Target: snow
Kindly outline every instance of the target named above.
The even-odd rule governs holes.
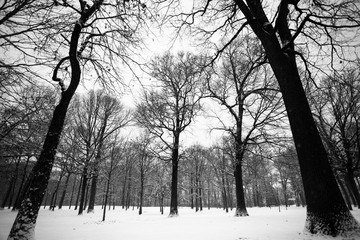
[[[36,240],[100,240],[117,239],[130,240],[151,239],[158,240],[247,240],[268,240],[272,239],[283,240],[294,240],[347,239],[341,237],[337,238],[311,235],[303,232],[306,214],[306,208],[291,206],[286,210],[282,207],[280,213],[278,207],[268,208],[248,208],[249,217],[234,217],[235,209],[231,212],[227,213],[221,209],[205,209],[201,212],[196,212],[188,208],[179,208],[179,216],[170,218],[166,214],[161,215],[159,209],[154,207],[143,207],[143,215],[138,215],[137,210],[124,210],[118,207],[114,210],[107,211],[106,221],[102,222],[102,211],[100,207],[95,207],[95,212],[78,216],[77,211],[66,209],[52,211],[41,209],[39,215],[35,232]],[[6,239],[17,213],[6,209],[0,211],[0,240]],[[356,218],[360,222],[360,210],[351,211]],[[169,208],[165,208],[165,213],[169,212]]]

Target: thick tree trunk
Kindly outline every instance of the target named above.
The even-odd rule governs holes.
[[[172,172],[171,187],[171,191],[170,210],[170,216],[174,216],[178,215],[178,206],[177,197],[178,195],[177,190],[178,172],[178,161],[176,158],[176,160],[172,162]]]
[[[90,212],[94,212],[95,201],[96,197],[97,184],[98,176],[98,171],[96,168],[94,171],[94,174],[92,178],[91,188],[90,191],[89,204],[87,212],[90,213]]]
[[[280,47],[265,40],[263,44],[266,50],[271,65],[279,83],[286,108],[297,152],[304,186],[307,205],[306,229],[311,233],[321,233],[335,236],[347,231],[359,228],[358,224],[349,211],[343,199],[332,172],[325,149],[323,145],[312,116],[311,111],[306,98],[295,62],[293,61],[283,53]]]
[[[177,187],[178,181],[178,173],[179,153],[179,139],[180,135],[179,133],[174,135],[174,143],[172,153],[172,170],[171,189],[171,193],[170,208],[170,212],[169,216],[177,216],[178,214],[178,191]]]
[[[234,175],[235,179],[236,195],[236,209],[235,216],[249,216],[245,205],[245,199],[243,186],[242,171],[242,165],[241,163],[237,163],[235,167]]]

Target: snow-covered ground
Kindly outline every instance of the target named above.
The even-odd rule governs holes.
[[[339,238],[315,236],[303,233],[306,212],[305,208],[292,206],[286,210],[283,206],[280,213],[278,208],[248,208],[249,217],[234,217],[234,212],[227,213],[220,209],[206,209],[197,213],[189,208],[179,208],[179,217],[169,218],[167,214],[169,209],[165,208],[165,214],[161,215],[158,208],[144,208],[143,215],[139,216],[136,209],[126,211],[118,207],[114,210],[108,211],[106,221],[102,222],[102,209],[97,207],[94,213],[78,216],[76,211],[67,209],[51,211],[41,209],[36,226],[36,240],[111,240],[115,239],[128,240],[239,240],[258,240],[269,239],[280,240],[343,239]],[[0,210],[0,240],[5,240],[17,213],[6,210]],[[360,210],[355,210],[351,212],[360,222]]]

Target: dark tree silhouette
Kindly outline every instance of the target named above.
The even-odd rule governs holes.
[[[200,101],[203,89],[202,85],[203,58],[189,53],[180,53],[175,56],[168,53],[163,56],[155,58],[151,64],[151,74],[159,83],[158,89],[144,94],[142,102],[138,104],[135,116],[137,122],[160,140],[164,146],[164,151],[169,150],[171,157],[166,159],[171,161],[172,167],[170,216],[178,215],[178,195],[177,191],[180,142],[180,134],[189,126],[200,109]]]

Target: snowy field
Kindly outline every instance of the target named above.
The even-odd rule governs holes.
[[[143,215],[139,216],[136,209],[126,211],[118,207],[114,210],[108,211],[106,221],[102,222],[102,209],[97,207],[94,213],[78,216],[76,211],[67,209],[51,211],[41,209],[37,222],[36,233],[36,240],[111,240],[115,239],[128,240],[239,240],[289,240],[294,239],[298,240],[323,239],[345,239],[340,237],[339,238],[315,236],[303,233],[305,218],[305,208],[292,206],[286,210],[283,206],[280,213],[278,208],[248,208],[249,217],[238,218],[234,217],[234,212],[227,213],[220,209],[206,209],[197,213],[189,208],[179,208],[179,217],[169,218],[167,214],[169,209],[165,207],[165,214],[161,215],[158,208],[144,208]],[[5,240],[17,213],[6,210],[0,210],[0,240]],[[351,212],[360,222],[360,210],[355,210]]]

